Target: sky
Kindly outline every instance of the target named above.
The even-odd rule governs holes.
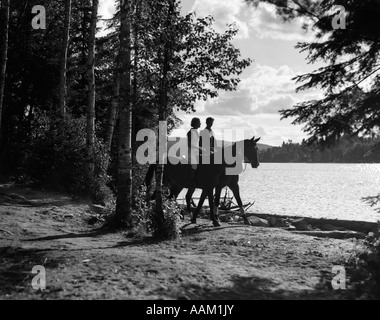
[[[313,35],[302,30],[303,21],[297,20],[290,23],[285,23],[277,16],[274,8],[267,4],[262,4],[257,8],[249,7],[244,0],[181,0],[183,14],[195,11],[198,18],[210,15],[215,18],[215,29],[221,33],[225,30],[227,24],[236,23],[239,27],[240,31],[233,44],[242,51],[242,58],[250,58],[254,61],[250,67],[245,70],[241,77],[241,82],[235,92],[220,92],[219,98],[198,102],[195,106],[197,113],[189,115],[182,113],[176,115],[185,123],[173,132],[172,136],[185,137],[193,117],[199,117],[204,128],[207,116],[215,119],[213,130],[217,139],[236,140],[241,137],[248,138],[261,137],[261,143],[279,147],[284,141],[300,142],[307,137],[300,126],[291,125],[292,119],[281,120],[279,110],[288,109],[301,102],[321,97],[321,92],[311,91],[296,93],[297,84],[292,80],[295,76],[311,72],[323,65],[309,65],[306,60],[306,53],[301,53],[295,48],[296,42],[312,40]],[[114,0],[100,0],[100,14],[105,18],[111,17],[114,12]]]

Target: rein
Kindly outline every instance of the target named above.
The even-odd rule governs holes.
[[[242,152],[241,147],[242,145],[244,149],[244,141],[239,141],[241,142],[236,142],[231,145],[227,146],[224,147],[219,149],[215,149],[214,154],[215,156],[215,153],[222,152],[223,157],[224,156],[226,151],[226,149],[231,148],[232,150],[232,155],[238,159],[243,159],[242,164],[246,164],[245,165],[242,172],[243,174],[247,169],[247,162],[245,162],[245,160],[242,155],[243,151]],[[236,165],[236,161],[234,164],[229,165],[229,166],[233,166]],[[238,147],[240,143],[240,148],[238,148]],[[224,158],[223,161],[224,163]]]

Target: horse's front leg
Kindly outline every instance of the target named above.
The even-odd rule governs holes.
[[[219,210],[220,200],[221,196],[222,188],[218,187],[216,187],[215,192],[214,209],[214,216],[218,219],[219,214]]]
[[[218,219],[218,215],[217,214],[218,208],[214,206],[214,200],[213,193],[213,189],[208,189],[207,192],[209,202],[210,212],[210,217],[213,222],[214,227],[220,227],[221,225]]]
[[[205,200],[207,196],[207,191],[206,193],[203,189],[202,192],[200,199],[198,203],[198,205],[194,213],[193,217],[191,221],[192,223],[196,223],[197,218],[199,214],[200,213]]]
[[[200,208],[201,211],[201,207],[202,208],[205,201],[207,197],[207,192],[206,192],[202,190],[202,193],[199,201],[198,204]]]
[[[191,205],[192,197],[195,191],[195,189],[188,189],[186,196],[187,213],[191,215],[192,214]]]
[[[240,213],[246,225],[251,225],[251,224],[246,215],[245,211],[240,195],[240,189],[238,184],[234,184],[230,186],[229,186],[234,195],[235,198],[240,209]]]

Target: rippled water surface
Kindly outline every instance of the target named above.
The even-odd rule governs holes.
[[[374,221],[380,220],[380,214],[363,201],[362,198],[376,195],[380,193],[380,164],[274,164],[264,163],[257,169],[248,168],[240,177],[240,186],[243,203],[256,202],[250,211],[270,214],[304,216],[322,218]],[[199,191],[195,194],[199,196]]]

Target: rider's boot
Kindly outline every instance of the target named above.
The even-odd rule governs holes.
[[[195,177],[196,173],[196,169],[192,168],[191,167],[190,176],[190,180],[194,186],[195,185],[196,185]]]
[[[190,180],[195,187],[196,184],[196,179],[195,179],[196,177],[197,165],[191,165],[190,176]]]

